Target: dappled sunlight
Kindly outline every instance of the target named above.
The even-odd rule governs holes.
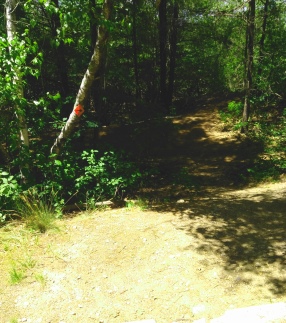
[[[175,227],[179,230],[186,233],[191,239],[191,244],[184,250],[194,251],[204,258],[206,268],[211,267],[210,263],[219,263],[222,273],[215,264],[213,269],[218,275],[218,283],[225,285],[225,293],[248,293],[249,288],[267,299],[286,297],[285,279],[286,275],[286,219],[285,215],[286,205],[286,183],[264,185],[249,187],[248,182],[248,169],[252,167],[261,150],[260,146],[256,143],[240,138],[235,134],[221,132],[215,125],[217,114],[206,110],[198,111],[199,117],[189,116],[172,119],[176,136],[172,141],[172,155],[160,156],[160,160],[153,157],[158,163],[160,171],[154,186],[142,191],[150,201],[153,210],[157,212],[171,212],[176,216]],[[209,126],[208,118],[212,119],[212,126]]]
[[[81,216],[67,218],[61,234],[57,236],[44,235],[40,237],[36,248],[28,249],[35,259],[40,259],[33,270],[27,271],[27,279],[35,283],[26,285],[17,292],[4,284],[6,291],[6,302],[13,296],[19,300],[18,307],[32,298],[39,309],[49,305],[49,311],[43,314],[50,318],[50,307],[56,314],[55,305],[57,301],[62,304],[66,316],[71,311],[68,298],[62,299],[63,292],[90,310],[92,318],[99,319],[94,312],[94,306],[88,299],[96,299],[100,307],[101,315],[120,322],[127,321],[122,310],[118,315],[118,308],[129,308],[133,317],[145,317],[151,307],[152,317],[173,322],[175,313],[182,313],[190,321],[203,318],[229,320],[216,322],[230,322],[227,309],[282,302],[286,296],[286,232],[286,183],[249,187],[247,168],[254,164],[261,148],[255,143],[239,138],[234,134],[221,133],[216,126],[217,113],[206,109],[191,115],[160,120],[156,119],[122,126],[116,125],[102,128],[99,133],[99,146],[123,149],[147,169],[154,167],[150,182],[142,186],[138,193],[144,202],[144,209],[130,204],[125,208],[86,213]],[[85,317],[86,312],[76,306],[72,313],[77,318]],[[40,276],[35,276],[41,267],[46,269]],[[36,297],[44,288],[46,297]],[[43,282],[39,284],[34,277],[39,277]],[[145,312],[138,316],[137,308]]]
[[[183,203],[170,203],[166,209],[170,210],[177,216],[183,220],[183,225],[178,221],[178,228],[194,238],[193,243],[187,248],[194,249],[206,256],[214,252],[222,258],[225,271],[237,275],[242,280],[246,278],[250,280],[249,287],[256,289],[267,288],[268,292],[274,296],[286,295],[286,287],[285,283],[286,275],[286,219],[285,215],[286,205],[286,183],[267,185],[241,190],[233,191],[207,197],[191,197]],[[158,212],[162,208],[158,207]]]

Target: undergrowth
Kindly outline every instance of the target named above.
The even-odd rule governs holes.
[[[247,169],[251,180],[256,182],[269,181],[275,181],[279,179],[280,175],[286,172],[286,108],[280,111],[277,108],[275,114],[272,109],[270,113],[263,107],[256,107],[249,123],[249,133],[247,134],[252,141],[259,142],[263,147],[263,151],[257,159],[253,167]],[[241,122],[243,103],[233,101],[228,104],[228,108],[220,111],[220,116],[225,125],[227,130],[236,130],[240,129],[242,124]],[[275,118],[272,116],[276,114]]]
[[[23,219],[27,227],[33,230],[43,233],[50,229],[56,229],[55,221],[60,215],[57,210],[53,203],[53,198],[49,199],[41,199],[41,195],[35,189],[31,189],[21,194],[16,207],[20,217]]]
[[[29,228],[45,233],[48,229],[54,228],[54,220],[61,217],[63,209],[66,204],[86,204],[88,209],[95,208],[98,202],[111,199],[123,200],[129,194],[135,191],[142,183],[147,174],[139,170],[135,163],[129,160],[128,156],[123,152],[119,152],[109,151],[102,153],[96,150],[86,150],[79,155],[66,153],[60,158],[56,159],[53,155],[46,161],[44,152],[39,152],[35,155],[34,166],[31,171],[30,178],[28,177],[24,183],[19,175],[13,173],[7,169],[0,169],[0,203],[2,207],[0,211],[0,224],[16,217],[22,219]]]

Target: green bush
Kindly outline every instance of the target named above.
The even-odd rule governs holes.
[[[220,116],[222,121],[229,127],[236,130],[242,127],[243,125],[241,121],[242,116],[243,112],[243,103],[241,102],[232,101],[228,103],[228,105],[226,111],[222,110],[220,110]]]
[[[96,150],[84,151],[81,155],[66,153],[59,159],[54,159],[54,156],[47,160],[45,156],[44,152],[38,151],[34,158],[34,167],[31,167],[31,174],[26,183],[21,183],[20,179],[4,170],[0,170],[0,203],[1,207],[0,216],[0,222],[4,223],[8,215],[12,213],[23,219],[33,228],[43,232],[49,228],[49,222],[56,217],[60,217],[65,204],[79,203],[86,202],[90,205],[95,205],[95,202],[113,198],[122,199],[129,192],[135,189],[137,185],[141,182],[143,176],[135,164],[126,158],[126,154],[110,151],[101,154]]]
[[[88,194],[89,198],[94,199],[107,199],[115,197],[118,198],[122,198],[127,189],[132,189],[138,182],[142,175],[133,162],[128,161],[124,158],[124,154],[116,153],[112,151],[106,152],[100,157],[98,150],[91,150],[82,152],[82,160],[86,162],[83,168],[83,173],[76,180],[76,184],[75,186],[81,194]]]
[[[280,173],[279,169],[275,163],[272,159],[266,160],[260,158],[252,168],[247,169],[248,172],[251,179],[255,182],[274,181],[278,180]]]
[[[5,221],[7,216],[11,214],[11,213],[15,213],[15,203],[18,198],[19,198],[19,194],[21,190],[21,187],[19,186],[15,177],[6,171],[0,169],[0,223],[6,222]]]

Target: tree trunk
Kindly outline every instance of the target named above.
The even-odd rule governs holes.
[[[5,6],[6,8],[6,20],[7,38],[10,44],[9,46],[10,52],[11,50],[12,43],[16,36],[16,15],[15,11],[18,4],[17,4],[16,0],[6,0]],[[29,138],[27,126],[25,117],[25,113],[19,105],[15,104],[14,108],[16,116],[18,121],[19,129],[19,146],[22,146],[28,150],[29,144]],[[23,99],[24,97],[21,74],[20,73],[16,66],[14,66],[15,75],[13,81],[17,88],[17,95],[19,100]]]
[[[262,32],[261,37],[259,43],[259,57],[257,74],[260,76],[262,72],[262,62],[264,55],[264,46],[266,35],[266,31],[268,16],[269,0],[265,0],[264,9],[264,13],[262,27]]]
[[[89,106],[92,117],[94,122],[99,121],[99,123],[102,118],[101,114],[104,114],[103,108],[101,104],[101,100],[102,92],[101,94],[102,81],[99,77],[98,79],[94,80],[92,87],[90,91],[90,102]],[[97,5],[97,0],[89,0],[89,17],[90,21],[89,22],[91,50],[91,55],[93,54],[94,50],[97,40],[97,36],[98,23],[101,11]]]
[[[107,119],[107,111],[105,108],[103,98],[103,89],[106,60],[102,64],[102,77],[95,79],[92,86],[90,91],[89,110],[90,108],[88,118],[92,121],[94,125],[91,138],[91,132],[88,136],[89,146],[95,148],[96,146],[96,138],[98,138],[98,133],[99,129],[98,126],[103,125],[105,120]],[[97,0],[89,0],[89,17],[91,52],[91,56],[93,52],[97,41],[98,35],[97,30],[100,22],[101,10],[102,10]]]
[[[133,0],[133,13],[132,39],[133,54],[134,72],[135,77],[136,97],[136,101],[138,100],[140,95],[139,82],[138,63],[138,54],[137,35],[137,1],[139,0]]]
[[[167,87],[166,83],[167,77],[167,1],[165,0],[161,0],[159,4],[159,32],[160,54],[160,100],[161,106],[165,111],[167,108]]]
[[[69,94],[69,85],[68,70],[68,66],[65,53],[66,53],[66,46],[61,39],[58,47],[56,44],[55,53],[55,61],[58,73],[60,87],[59,92],[63,102],[65,99]],[[54,39],[58,38],[58,31],[61,27],[60,17],[58,13],[53,13],[51,17],[51,28],[52,36]],[[69,113],[69,106],[67,103],[63,103],[61,111],[61,117],[68,117]],[[59,9],[59,0],[52,0],[56,8]]]
[[[246,59],[245,84],[245,97],[243,113],[242,120],[242,125],[241,132],[246,133],[248,130],[248,124],[250,109],[250,99],[252,87],[253,60],[254,50],[254,41],[255,19],[255,0],[250,0],[248,6],[247,26],[246,39]]]
[[[107,42],[109,33],[107,28],[108,24],[104,23],[98,27],[98,34],[96,43],[93,54],[86,72],[82,80],[75,102],[72,113],[70,115],[65,125],[62,129],[59,135],[56,139],[51,149],[51,153],[54,154],[59,155],[63,146],[66,141],[74,131],[79,122],[81,116],[84,110],[85,103],[88,98],[90,90],[95,79],[100,78],[102,72],[102,68],[104,68],[107,52]],[[112,0],[105,0],[103,6],[103,15],[105,20],[109,20],[111,15],[112,5]]]
[[[177,33],[178,19],[178,15],[179,9],[177,1],[173,4],[173,5],[172,28],[170,38],[170,65],[169,76],[168,97],[168,106],[170,106],[172,102],[173,94],[174,90],[175,72],[176,59],[177,45]]]

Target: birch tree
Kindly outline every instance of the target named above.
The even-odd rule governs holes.
[[[56,139],[51,149],[51,154],[59,155],[63,146],[66,141],[71,135],[75,130],[79,122],[81,117],[84,112],[85,104],[88,98],[91,88],[93,84],[94,80],[100,78],[105,64],[107,53],[107,45],[109,33],[108,22],[109,22],[113,5],[112,0],[105,0],[103,4],[103,16],[104,20],[98,28],[97,33],[97,39],[91,59],[82,81],[74,103],[73,109],[66,123],[62,129],[60,133]]]
[[[22,79],[21,73],[19,69],[16,64],[13,65],[14,71],[14,77],[12,81],[16,87],[17,95],[18,100],[14,102],[14,107],[16,116],[18,121],[19,129],[19,135],[20,139],[19,146],[23,145],[24,147],[29,148],[29,138],[27,126],[25,116],[25,112],[17,102],[21,102],[24,98]],[[13,43],[15,43],[17,35],[16,26],[16,9],[18,5],[17,0],[6,0],[5,6],[6,12],[6,23],[7,37],[9,44],[9,50],[11,54],[13,47]]]

